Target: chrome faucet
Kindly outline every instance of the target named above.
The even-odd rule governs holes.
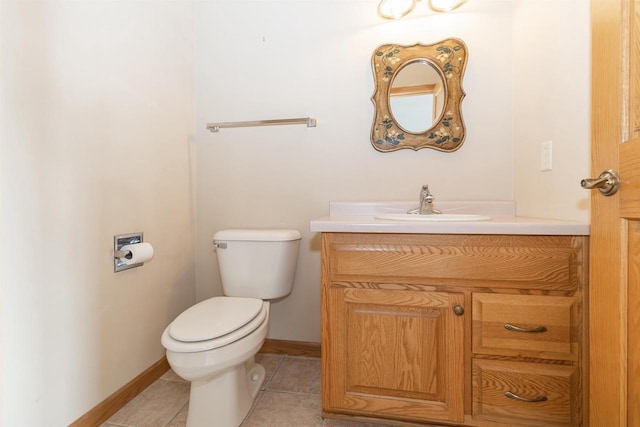
[[[433,195],[429,191],[428,185],[423,185],[420,194],[420,204],[419,208],[413,209],[407,212],[409,214],[432,215],[430,214],[441,214],[442,212],[433,208],[433,203],[435,199]]]

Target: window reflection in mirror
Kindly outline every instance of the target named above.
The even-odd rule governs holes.
[[[396,73],[390,88],[389,101],[391,113],[398,125],[406,131],[416,133],[424,132],[432,127],[434,122],[438,121],[443,110],[445,95],[445,89],[442,78],[433,65],[427,61],[415,61],[408,64]]]

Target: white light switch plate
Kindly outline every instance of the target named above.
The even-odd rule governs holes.
[[[552,141],[546,141],[541,144],[541,171],[552,171]]]

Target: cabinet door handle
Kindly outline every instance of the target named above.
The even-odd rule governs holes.
[[[464,308],[461,306],[459,305],[455,305],[453,309],[454,313],[458,316],[462,316],[464,313]]]
[[[543,395],[540,395],[532,399],[526,398],[519,396],[518,395],[508,391],[504,393],[506,397],[512,399],[531,403],[548,401],[547,396]]]
[[[547,329],[545,326],[541,326],[534,328],[522,328],[508,323],[504,325],[505,329],[512,331],[520,332],[537,333],[542,333],[547,331]]]

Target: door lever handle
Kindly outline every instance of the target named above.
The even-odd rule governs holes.
[[[581,184],[582,188],[587,189],[592,189],[596,188],[605,196],[610,196],[616,193],[620,186],[620,179],[618,174],[613,170],[609,169],[602,172],[598,178],[592,179],[585,179],[581,180]]]

